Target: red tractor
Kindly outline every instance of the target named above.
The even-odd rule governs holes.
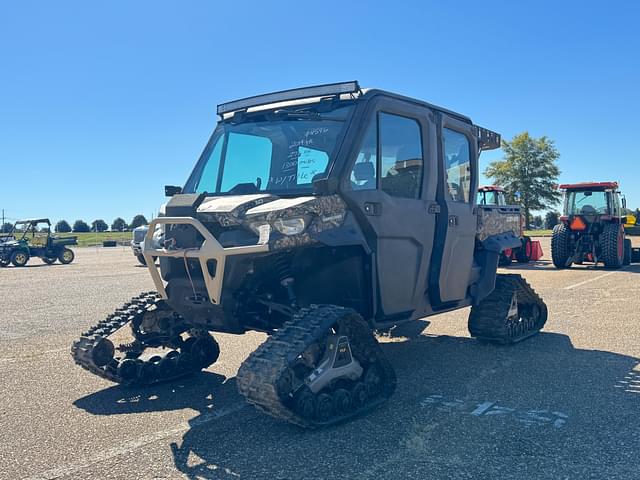
[[[518,228],[520,233],[521,247],[511,248],[507,249],[500,254],[499,261],[499,266],[506,266],[511,264],[513,260],[522,263],[539,260],[543,254],[541,246],[539,242],[533,240],[529,237],[524,235],[524,222],[523,215],[519,214],[520,222]],[[478,189],[477,203],[479,208],[490,209],[516,209],[520,212],[520,207],[507,205],[504,188],[494,185],[488,186],[480,186]]]
[[[560,185],[560,189],[564,191],[564,209],[559,224],[554,227],[552,239],[552,258],[555,268],[569,268],[573,263],[580,264],[585,262],[602,263],[608,268],[618,268],[631,263],[632,251],[631,241],[625,238],[624,225],[627,219],[623,214],[626,202],[619,192],[617,182],[591,182],[587,183],[567,184]]]

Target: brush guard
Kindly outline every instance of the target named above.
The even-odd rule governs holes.
[[[166,289],[158,267],[155,263],[154,257],[168,257],[188,259],[193,258],[198,259],[209,299],[212,304],[219,305],[224,276],[225,265],[227,256],[269,252],[268,242],[270,231],[268,226],[260,232],[259,242],[255,245],[232,247],[225,248],[218,241],[200,221],[191,217],[158,217],[150,223],[145,239],[142,253],[145,259],[157,291],[163,299],[167,299]],[[153,235],[158,225],[189,225],[196,229],[202,236],[204,240],[200,247],[172,249],[162,248],[154,248]],[[211,272],[208,266],[209,260],[215,260],[215,271]]]

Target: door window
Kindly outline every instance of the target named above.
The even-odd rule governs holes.
[[[377,123],[376,118],[373,118],[368,128],[364,138],[351,173],[351,185],[354,190],[369,190],[376,189],[377,155]]]
[[[415,120],[385,113],[380,113],[380,148],[381,166],[380,170],[381,184],[381,189],[391,195],[410,198],[419,198],[421,187],[423,171],[423,162],[422,141],[419,123]]]
[[[454,201],[469,203],[470,198],[471,180],[471,165],[470,148],[468,138],[462,133],[449,129],[443,128],[443,142],[444,158],[449,198]]]

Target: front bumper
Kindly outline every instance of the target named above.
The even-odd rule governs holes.
[[[223,283],[226,258],[232,255],[239,255],[269,252],[269,232],[260,235],[259,243],[255,245],[231,247],[227,248],[223,247],[205,226],[197,219],[190,217],[158,217],[150,223],[148,231],[142,244],[142,252],[157,290],[163,298],[167,299],[165,285],[153,257],[194,258],[198,259],[202,272],[209,300],[213,304],[219,305]],[[165,247],[154,245],[153,235],[158,225],[190,225],[201,234],[204,240],[200,247],[173,249],[169,249]],[[207,263],[211,260],[215,260],[215,271],[211,272]]]
[[[132,241],[131,246],[132,250],[134,255],[137,256],[142,255],[142,249],[140,243],[133,243]]]

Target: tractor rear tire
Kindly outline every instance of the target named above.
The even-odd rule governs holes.
[[[58,259],[61,263],[65,265],[70,263],[74,260],[75,256],[74,252],[70,249],[66,248],[64,248],[62,252],[59,254]]]
[[[570,235],[570,231],[566,225],[562,223],[559,223],[553,229],[551,248],[552,260],[555,267],[560,269],[569,268],[572,263],[567,263],[572,256],[573,252],[571,250]]]
[[[45,264],[50,265],[54,263],[58,259],[55,257],[43,257],[42,260]]]
[[[632,244],[631,239],[626,239],[625,237],[624,244],[624,254],[623,265],[627,266],[631,264],[632,260]]]
[[[16,251],[12,253],[10,262],[16,267],[22,267],[26,265],[29,259],[29,254],[26,252],[22,250],[18,251]]]
[[[601,256],[606,268],[615,269],[622,267],[624,260],[624,233],[621,225],[611,223],[605,225],[604,229],[601,235],[601,240],[602,252]]]

